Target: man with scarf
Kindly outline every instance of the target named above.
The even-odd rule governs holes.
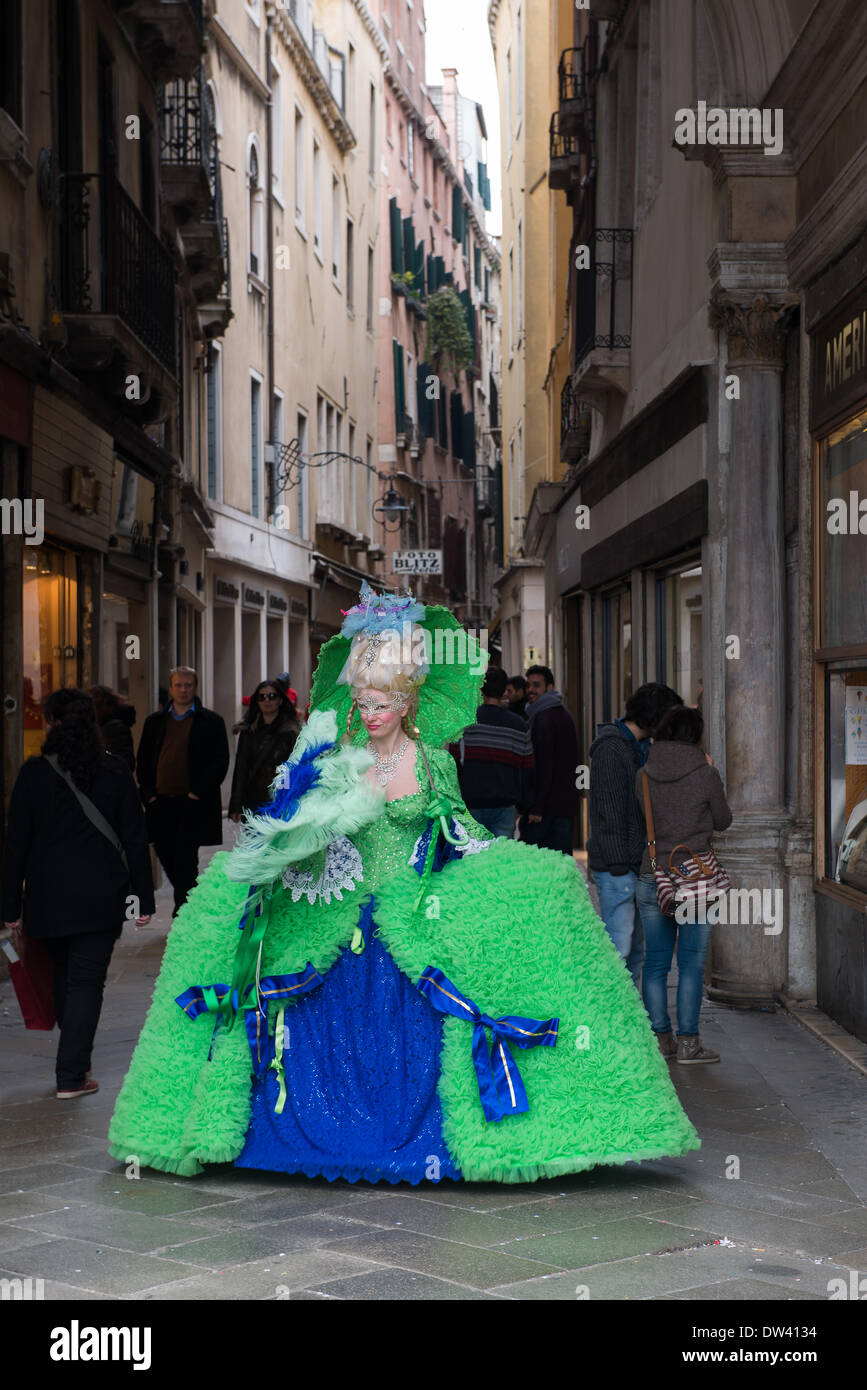
[[[590,751],[588,866],[599,894],[599,913],[610,937],[638,986],[645,953],[643,928],[636,907],[636,893],[646,836],[643,814],[635,795],[635,773],[646,761],[650,737],[668,708],[684,704],[678,693],[664,685],[648,682],[627,699],[624,717],[600,725]]]
[[[563,701],[562,694],[555,689],[553,672],[547,666],[535,665],[527,670],[527,697],[526,716],[529,722],[536,768],[535,795],[529,812],[521,821],[521,838],[526,842],[572,855],[573,819],[577,809],[576,776],[575,771],[578,760],[578,745],[575,724]]]

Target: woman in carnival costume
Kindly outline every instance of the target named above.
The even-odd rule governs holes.
[[[699,1146],[695,1130],[682,1110],[635,988],[593,907],[573,858],[506,839],[494,839],[471,818],[460,797],[454,761],[446,748],[475,717],[486,656],[448,611],[364,588],[359,603],[321,653],[312,692],[310,718],[273,785],[271,803],[246,816],[236,850],[216,855],[174,922],[148,1016],[110,1125],[110,1152],[121,1161],[134,1152],[144,1165],[190,1176],[208,1163],[372,1182],[457,1180],[523,1182],[609,1164],[680,1154]]]

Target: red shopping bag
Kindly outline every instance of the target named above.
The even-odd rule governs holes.
[[[40,942],[16,932],[11,940],[3,941],[0,946],[7,958],[10,977],[21,1009],[25,1027],[30,1030],[50,1031],[56,1026],[56,1019],[53,986],[53,973],[51,957]]]

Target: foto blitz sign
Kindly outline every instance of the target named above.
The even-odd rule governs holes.
[[[434,575],[442,573],[442,550],[411,550],[393,552],[393,573],[420,574]]]
[[[867,287],[862,287],[820,325],[819,330],[813,335],[812,426],[814,430],[828,423],[850,407],[855,408],[867,393]]]

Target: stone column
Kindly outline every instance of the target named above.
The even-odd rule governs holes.
[[[768,905],[783,905],[777,924],[750,921],[718,926],[712,939],[710,997],[731,1004],[768,1004],[783,987],[787,971],[786,916],[787,898],[783,840],[791,819],[785,805],[786,672],[785,545],[783,525],[782,378],[787,321],[798,298],[787,293],[758,293],[745,287],[732,290],[717,287],[711,298],[711,324],[725,335],[727,362],[720,375],[724,409],[728,411],[728,459],[720,458],[722,524],[724,536],[724,603],[721,614],[726,646],[724,670],[725,786],[735,821],[718,846],[735,888],[771,892]]]

